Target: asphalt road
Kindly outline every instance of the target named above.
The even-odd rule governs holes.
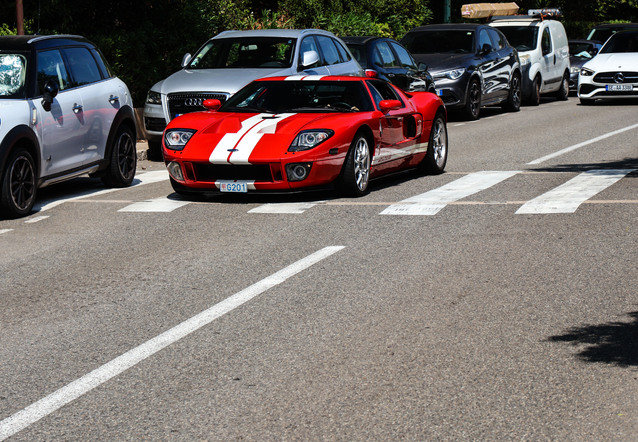
[[[547,101],[511,114],[489,108],[478,122],[449,121],[450,156],[446,173],[435,177],[405,173],[374,182],[371,193],[361,199],[347,199],[328,193],[287,196],[220,196],[185,202],[173,193],[161,163],[140,161],[135,187],[105,193],[99,182],[86,177],[42,190],[37,212],[21,220],[0,220],[0,440],[473,440],[635,440],[638,430],[638,117],[636,102],[582,107],[573,96],[567,102]]]

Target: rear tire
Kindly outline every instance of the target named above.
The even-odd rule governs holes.
[[[438,111],[432,123],[427,151],[425,156],[419,166],[419,171],[429,174],[441,174],[444,170],[447,161],[448,151],[448,140],[446,120],[443,112]]]
[[[565,73],[561,82],[561,85],[559,89],[556,94],[556,98],[561,101],[565,101],[568,100],[569,92],[569,74]]]
[[[538,106],[540,103],[540,78],[537,76],[534,80],[532,87],[532,94],[529,99],[528,103],[533,106]]]
[[[521,102],[521,82],[519,74],[514,74],[511,79],[510,88],[506,102],[502,106],[503,109],[509,112],[517,112],[520,110]]]
[[[350,147],[343,167],[339,181],[339,188],[344,195],[354,197],[359,197],[368,193],[368,189],[371,164],[371,156],[370,145],[368,139],[363,133],[360,132],[355,135]]]
[[[113,143],[110,156],[110,162],[105,175],[102,180],[107,187],[126,187],[130,186],[135,176],[137,161],[137,153],[134,132],[127,126],[120,126],[117,131]]]
[[[35,202],[37,189],[36,182],[36,170],[34,161],[31,155],[26,149],[19,147],[10,154],[3,172],[0,193],[0,209],[2,214],[10,218],[16,218],[28,215],[31,211]]]

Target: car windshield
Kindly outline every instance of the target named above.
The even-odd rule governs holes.
[[[529,51],[536,48],[538,40],[538,27],[532,26],[498,26],[498,28],[506,37],[509,43],[519,51]]]
[[[414,54],[439,53],[474,53],[474,31],[468,30],[434,30],[432,31],[422,31],[409,33],[403,38],[402,43],[408,50]]]
[[[24,89],[26,74],[26,58],[20,54],[0,54],[0,99],[5,98],[22,98],[24,94]]]
[[[591,59],[596,53],[595,47],[593,44],[584,42],[569,42],[569,50],[570,56],[580,58],[587,59]]]
[[[258,81],[250,84],[235,94],[224,103],[218,111],[223,112],[249,112],[284,113],[293,112],[297,113],[352,112],[372,111],[373,107],[369,95],[361,81]]]
[[[187,67],[191,69],[266,68],[286,68],[291,66],[296,39],[279,37],[238,37],[234,38],[228,38],[214,39],[210,41],[196,53]]]
[[[638,32],[620,32],[612,35],[600,51],[600,53],[633,53],[638,52]]]

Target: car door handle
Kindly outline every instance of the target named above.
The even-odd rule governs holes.
[[[75,103],[72,109],[73,109],[73,112],[77,114],[78,113],[81,111],[82,111],[83,107],[82,105]]]
[[[119,97],[117,96],[111,95],[109,98],[109,102],[112,104],[116,103],[114,102],[119,102]]]

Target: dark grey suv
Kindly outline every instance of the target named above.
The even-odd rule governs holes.
[[[467,119],[474,120],[479,118],[480,108],[485,106],[498,105],[509,111],[519,111],[521,103],[521,70],[517,52],[507,41],[504,35],[498,30],[486,25],[474,24],[439,24],[414,28],[401,39],[401,43],[411,52],[416,61],[426,64],[435,82],[436,93],[442,98],[448,109],[460,111]]]

